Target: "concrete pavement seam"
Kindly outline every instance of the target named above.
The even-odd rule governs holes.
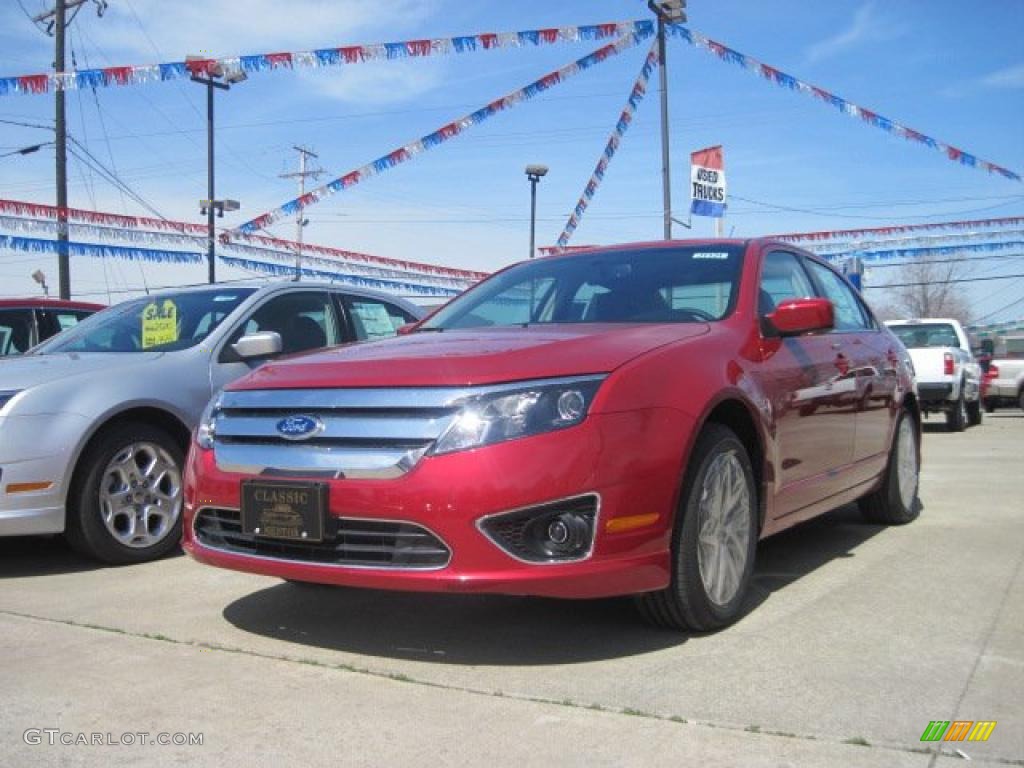
[[[332,663],[292,656],[273,654],[232,646],[171,638],[166,635],[134,632],[118,628],[66,619],[59,619],[4,609],[0,609],[0,614],[18,618],[122,635],[130,638],[157,641],[196,649],[222,652],[274,661],[300,664],[444,690],[494,698],[507,698],[514,701],[560,706],[685,725],[692,725],[758,735],[848,746],[852,745],[901,753],[932,755],[931,765],[941,756],[957,756],[946,750],[881,743],[870,743],[860,737],[842,739],[764,729],[755,725],[739,726],[648,712],[627,707],[622,708],[610,707],[595,703],[587,704],[566,699],[561,700],[461,686],[449,685],[411,677],[402,673],[386,673],[342,662]],[[996,757],[985,757],[992,763],[1015,766],[1024,766],[1024,760]]]

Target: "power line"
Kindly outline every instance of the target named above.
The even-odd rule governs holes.
[[[899,283],[892,283],[881,285],[869,285],[865,287],[881,289],[904,287],[915,287],[927,285],[935,285],[936,283],[947,284],[956,284],[960,283],[989,281],[1007,279],[1024,278],[1024,274],[1013,274],[1009,275],[1004,275],[984,277],[963,278],[951,280]]]

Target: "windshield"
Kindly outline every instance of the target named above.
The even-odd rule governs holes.
[[[924,323],[920,324],[907,324],[891,326],[892,330],[907,348],[951,347],[959,349],[960,345],[954,326],[947,323]]]
[[[496,275],[449,303],[418,330],[442,330],[491,326],[563,323],[668,323],[718,320],[729,314],[735,302],[743,248],[736,245],[703,245],[697,246],[593,253],[525,262]]]
[[[124,353],[148,351],[171,351],[185,349],[201,342],[240,304],[254,292],[255,288],[232,288],[219,291],[209,290],[148,297],[130,301],[99,313],[36,349],[34,354],[47,354],[73,352],[107,352]]]

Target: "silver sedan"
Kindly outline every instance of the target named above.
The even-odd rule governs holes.
[[[75,549],[109,563],[130,563],[160,557],[177,545],[181,532],[182,466],[192,430],[213,393],[269,358],[347,342],[380,339],[395,335],[398,327],[422,317],[422,309],[395,297],[336,285],[285,283],[257,288],[219,285],[147,296],[105,310],[23,356],[0,360],[0,536],[64,533]]]

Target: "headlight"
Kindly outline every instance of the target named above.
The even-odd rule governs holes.
[[[23,390],[0,390],[0,411],[2,411],[9,401]]]
[[[214,447],[215,429],[215,422],[221,406],[221,392],[218,391],[211,400],[201,415],[196,432],[196,442],[203,450],[210,450]]]
[[[448,453],[575,426],[584,420],[604,375],[511,384],[465,400],[460,403],[461,409],[450,426],[438,440],[433,450],[434,455]]]

